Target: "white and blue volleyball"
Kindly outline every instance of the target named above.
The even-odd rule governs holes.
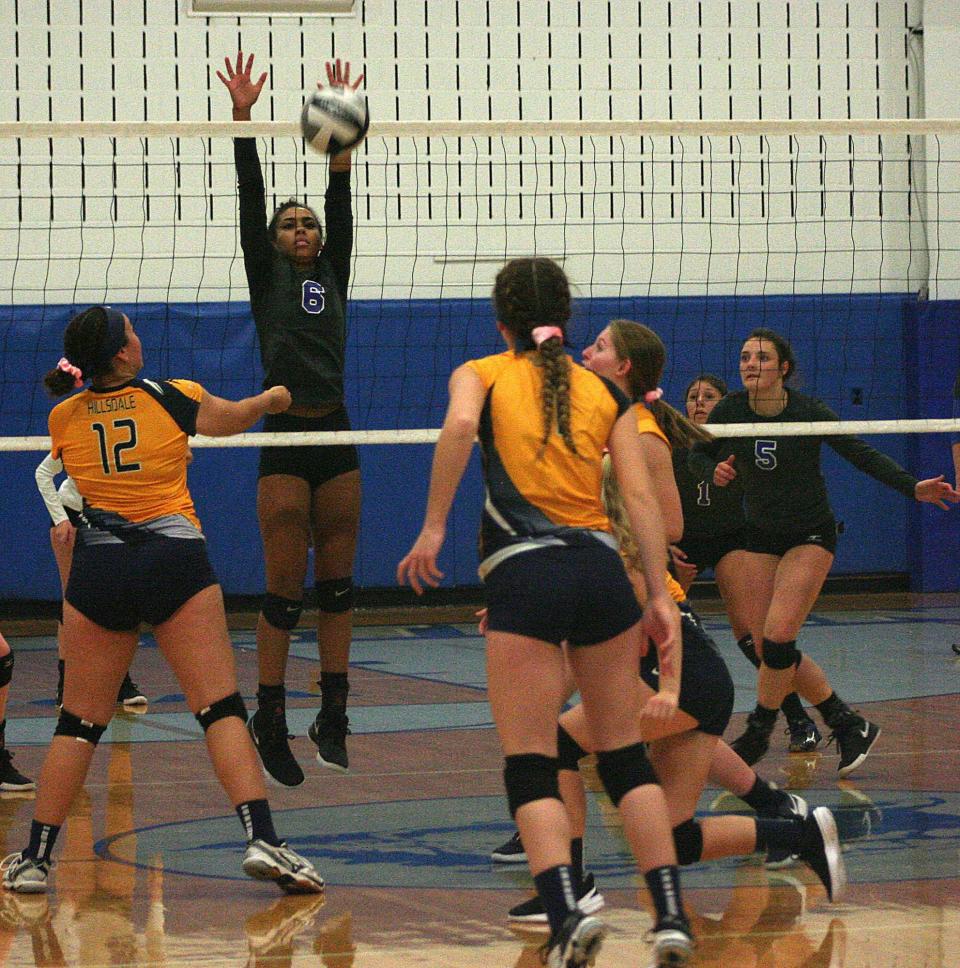
[[[366,95],[359,91],[341,87],[327,87],[310,92],[304,104],[301,115],[301,129],[308,146],[319,153],[334,154],[354,147],[362,141],[369,127],[369,115]]]

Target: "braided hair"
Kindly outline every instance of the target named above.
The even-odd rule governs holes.
[[[545,447],[555,422],[558,432],[571,452],[578,453],[570,427],[570,361],[564,350],[566,326],[571,314],[571,300],[569,283],[561,267],[552,260],[540,257],[513,259],[501,269],[496,278],[493,296],[495,310],[498,319],[514,338],[517,352],[536,350],[535,363],[543,369],[542,408],[544,428],[541,444]],[[534,332],[542,327],[557,327],[562,332],[542,338],[543,334]]]

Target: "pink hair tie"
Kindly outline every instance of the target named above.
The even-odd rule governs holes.
[[[663,388],[658,387],[645,393],[643,398],[645,402],[650,403],[654,402],[662,398],[664,394]]]
[[[84,382],[82,377],[82,373],[81,369],[73,365],[64,357],[58,361],[57,368],[73,376],[74,378],[74,388],[78,388],[82,387]]]
[[[534,328],[531,332],[531,337],[537,347],[547,340],[555,337],[563,341],[564,337],[564,333],[559,327],[553,326],[541,326]]]

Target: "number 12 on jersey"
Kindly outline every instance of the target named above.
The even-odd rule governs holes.
[[[119,432],[125,435],[125,439],[121,439],[114,443],[112,449],[112,465],[110,460],[111,454],[109,447],[107,429],[103,423],[97,422],[91,424],[92,430],[97,434],[99,446],[101,463],[104,474],[119,473],[137,471],[141,469],[140,463],[135,461],[125,462],[123,456],[125,451],[131,450],[136,447],[138,441],[136,421],[130,418],[123,418],[112,421],[112,427],[115,432]]]

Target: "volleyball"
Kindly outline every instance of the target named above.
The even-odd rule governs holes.
[[[303,136],[310,147],[319,153],[334,154],[352,148],[361,142],[366,135],[369,125],[367,98],[363,93],[348,87],[328,87],[313,91],[306,97],[301,114],[301,127]]]

